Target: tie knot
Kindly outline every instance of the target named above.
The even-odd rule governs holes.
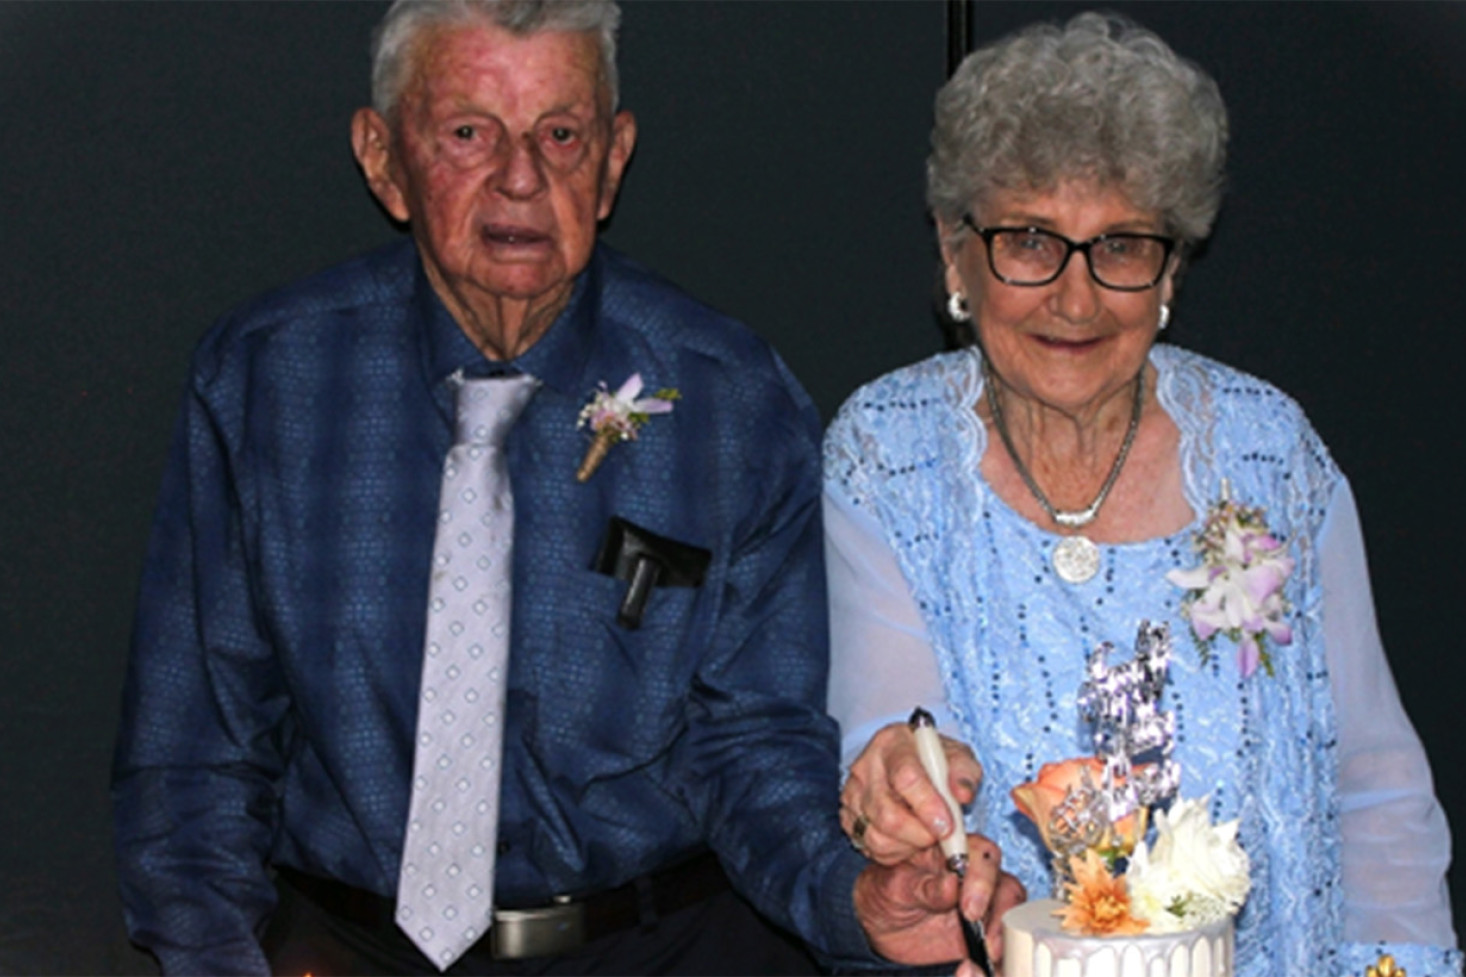
[[[462,380],[458,386],[456,402],[457,424],[455,443],[488,445],[497,447],[503,444],[510,429],[538,387],[538,381],[531,376],[519,374],[499,377]]]

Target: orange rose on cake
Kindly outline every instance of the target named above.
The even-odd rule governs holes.
[[[1142,808],[1107,826],[1102,836],[1093,844],[1077,838],[1064,837],[1054,816],[1065,808],[1076,794],[1097,789],[1102,781],[1105,763],[1096,757],[1081,757],[1043,765],[1036,779],[1013,788],[1010,793],[1019,811],[1036,825],[1046,848],[1055,854],[1092,848],[1110,862],[1131,852],[1146,830],[1146,810]]]

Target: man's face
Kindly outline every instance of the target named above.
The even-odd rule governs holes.
[[[395,218],[410,222],[430,278],[454,312],[477,313],[523,302],[531,311],[555,307],[567,298],[574,278],[589,261],[598,221],[609,214],[635,138],[634,122],[626,112],[613,119],[600,86],[599,46],[591,34],[550,32],[520,38],[493,26],[464,26],[429,32],[418,40],[412,79],[403,93],[384,162],[376,179],[358,140],[358,153],[375,194]]]

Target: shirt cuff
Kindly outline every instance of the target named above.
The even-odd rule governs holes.
[[[820,962],[831,972],[852,972],[865,971],[867,967],[880,964],[882,959],[872,949],[856,914],[854,903],[855,880],[869,863],[864,857],[852,849],[840,852],[836,857],[823,882],[824,889],[833,895],[822,902],[828,915],[824,922],[828,953],[819,953]]]

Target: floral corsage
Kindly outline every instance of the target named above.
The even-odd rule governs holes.
[[[614,443],[636,439],[639,428],[648,421],[651,415],[669,413],[680,394],[676,388],[664,388],[649,397],[640,397],[644,384],[640,373],[633,373],[613,394],[603,381],[589,402],[579,413],[577,428],[588,427],[594,436],[576,475],[578,482],[586,482],[599,466]]]
[[[1262,507],[1246,507],[1230,499],[1228,486],[1224,480],[1221,500],[1212,507],[1194,545],[1201,556],[1201,565],[1188,570],[1174,570],[1165,575],[1168,581],[1190,591],[1183,603],[1182,613],[1189,621],[1202,650],[1203,661],[1209,661],[1216,633],[1221,632],[1237,643],[1239,667],[1244,677],[1252,674],[1260,663],[1270,676],[1275,673],[1265,639],[1270,638],[1279,645],[1290,645],[1293,633],[1286,619],[1291,609],[1282,589],[1295,564],[1283,544],[1271,534]]]

